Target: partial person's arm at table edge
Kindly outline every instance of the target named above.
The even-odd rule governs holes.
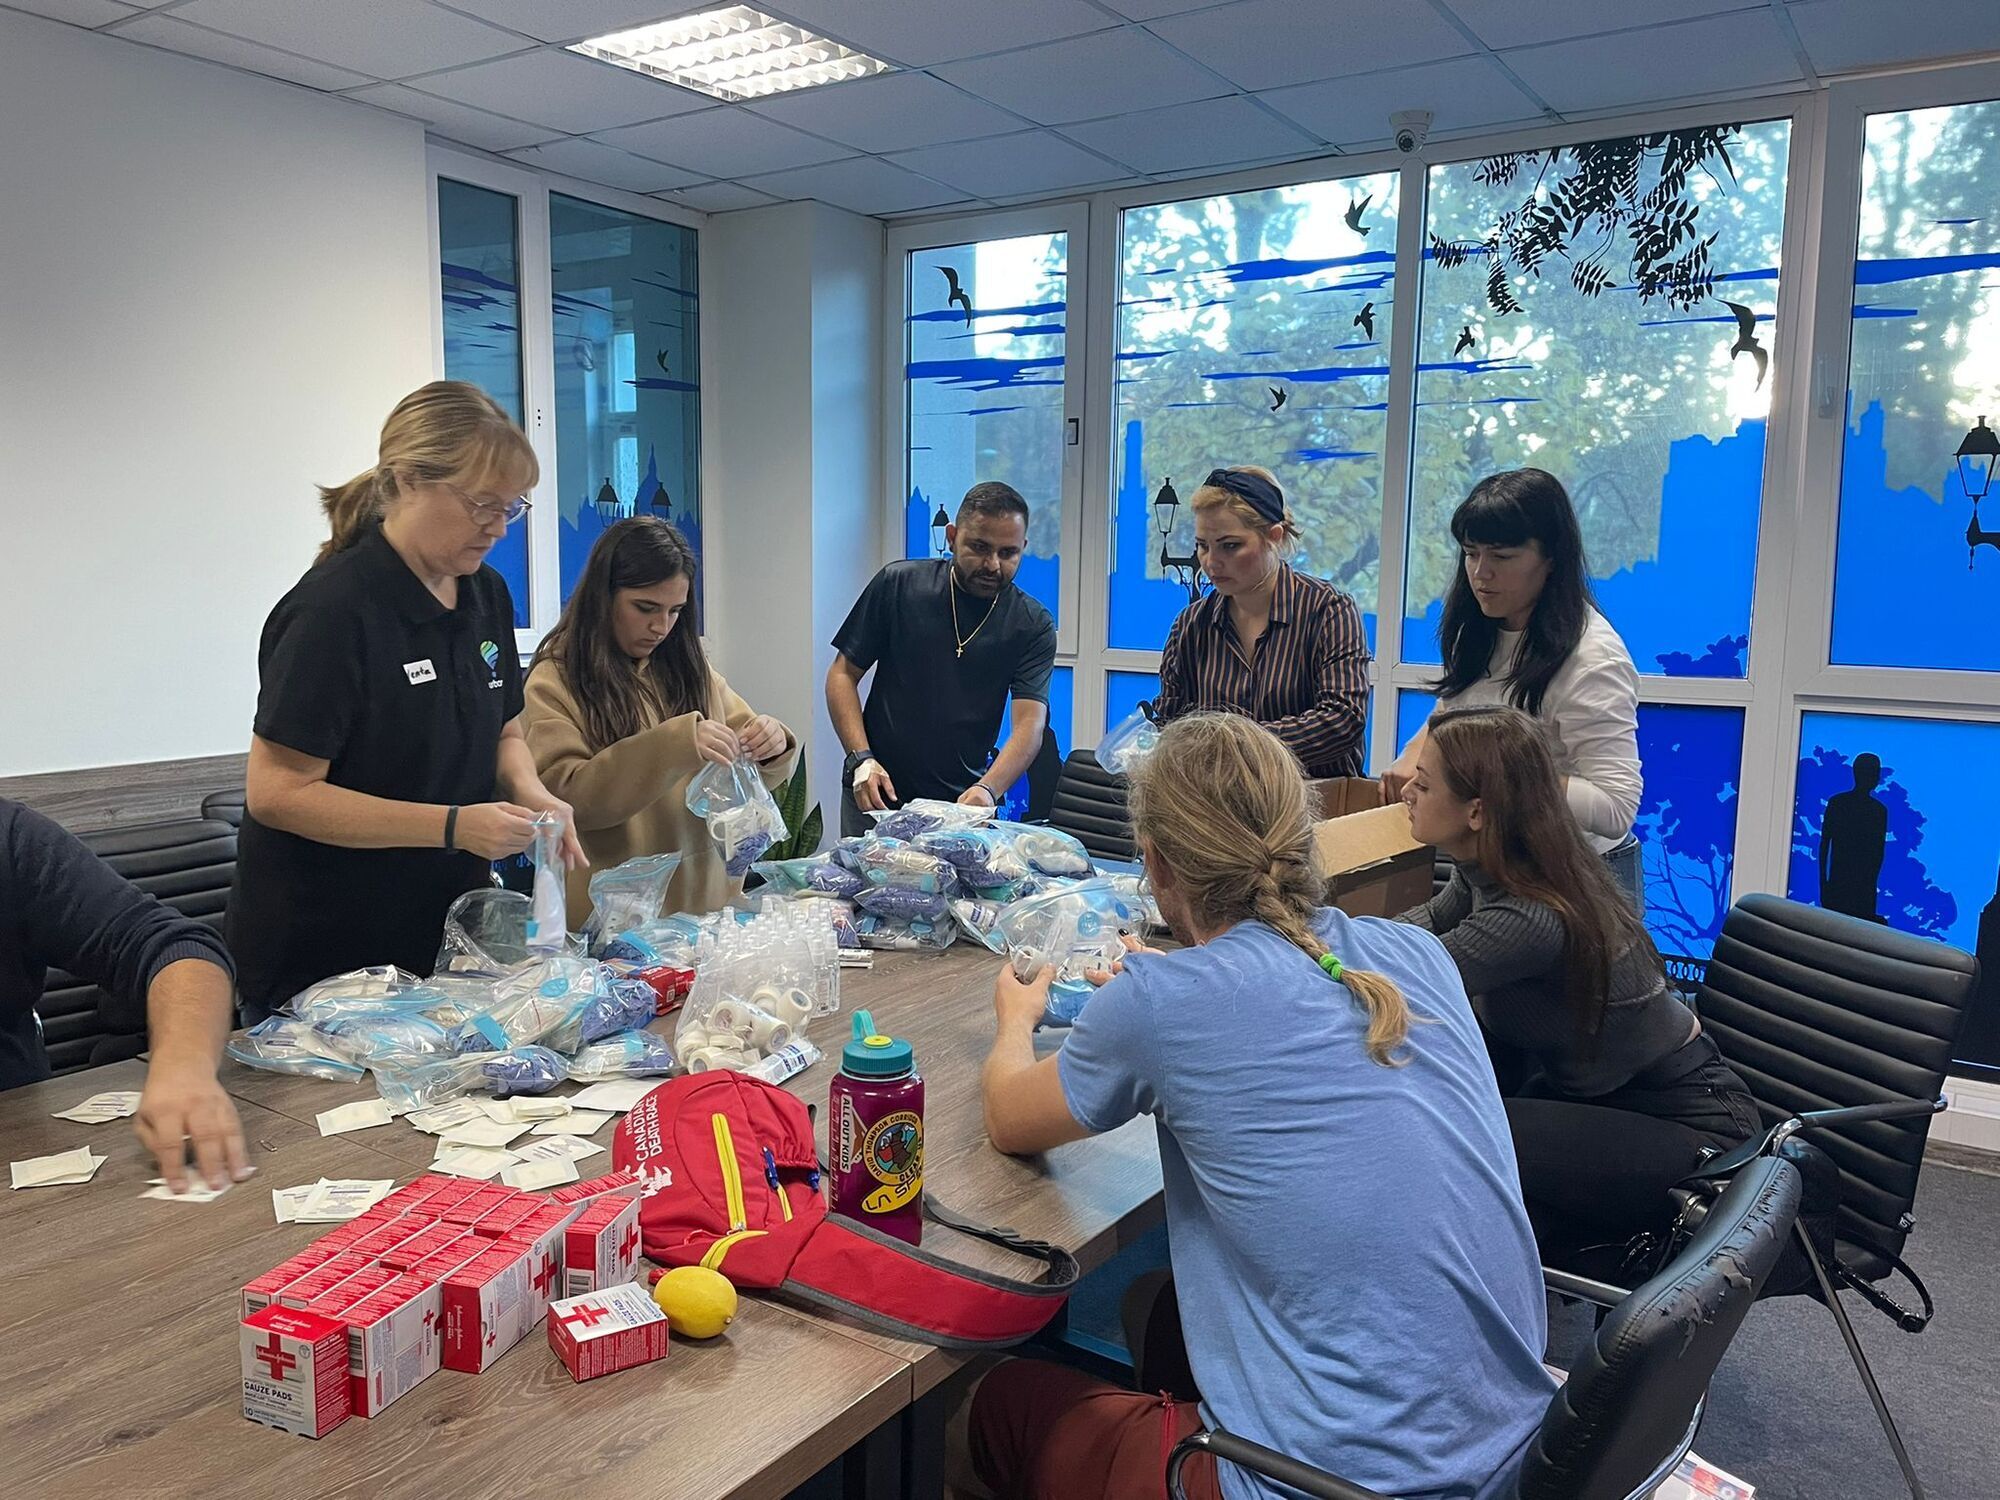
[[[1053,969],[1045,968],[1035,981],[1024,984],[1015,977],[1010,966],[1003,966],[996,980],[996,1029],[994,1042],[981,1073],[984,1124],[991,1144],[1005,1155],[1033,1155],[1094,1133],[1073,1116],[1058,1071],[1059,1054],[1037,1060],[1033,1045],[1033,1031],[1046,1006]]]

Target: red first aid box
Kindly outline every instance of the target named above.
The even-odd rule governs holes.
[[[668,1352],[668,1320],[649,1295],[635,1283],[625,1282],[552,1304],[549,1309],[548,1341],[575,1381],[581,1382],[664,1358]]]
[[[632,971],[626,977],[645,983],[654,991],[657,1016],[664,1016],[679,1008],[691,992],[696,976],[695,970],[668,965],[660,965]]]
[[[399,1271],[406,1271],[430,1256],[445,1250],[463,1236],[457,1225],[432,1224],[379,1257],[381,1264]]]
[[[616,1194],[637,1201],[641,1190],[640,1180],[637,1174],[628,1170],[619,1169],[596,1178],[564,1186],[546,1194],[545,1202],[566,1206],[574,1204],[589,1203],[607,1195]]]
[[[247,1317],[271,1304],[280,1292],[302,1277],[315,1270],[332,1258],[337,1251],[322,1240],[315,1243],[245,1285],[241,1293],[241,1316]]]
[[[241,1320],[244,1415],[252,1421],[316,1439],[335,1429],[352,1414],[346,1329],[339,1321],[302,1310],[268,1306]]]
[[[314,1300],[333,1290],[352,1275],[370,1268],[374,1263],[366,1257],[342,1251],[287,1286],[274,1299],[279,1305],[302,1309]]]
[[[521,1223],[536,1213],[540,1205],[526,1196],[504,1202],[483,1215],[472,1227],[474,1232],[480,1236],[497,1239],[509,1233]]]
[[[354,1413],[370,1419],[440,1368],[442,1344],[440,1328],[441,1290],[437,1284],[401,1276],[347,1310],[342,1319],[347,1339],[346,1347]]]
[[[534,1292],[530,1249],[495,1241],[494,1246],[456,1269],[440,1284],[444,1339],[441,1361],[445,1368],[470,1373],[483,1371],[518,1342],[546,1312],[547,1298]]]
[[[440,1217],[442,1222],[469,1227],[490,1212],[509,1202],[517,1196],[513,1189],[495,1185],[482,1185],[478,1190],[445,1209]]]
[[[635,1279],[639,1259],[638,1200],[621,1194],[608,1194],[590,1203],[566,1229],[564,1243],[564,1296],[570,1298]]]

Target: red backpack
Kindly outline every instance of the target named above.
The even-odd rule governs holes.
[[[771,1289],[790,1300],[836,1311],[887,1333],[948,1347],[982,1348],[1014,1345],[1041,1329],[1062,1305],[1079,1272],[1073,1257],[1058,1247],[959,1220],[926,1199],[926,1214],[940,1223],[1042,1261],[1045,1279],[1030,1284],[962,1267],[849,1218],[828,1215],[808,1106],[786,1091],[741,1073],[718,1071],[676,1077],[647,1095],[626,1115],[614,1137],[614,1163],[639,1174],[644,1183],[639,1222],[645,1256],[666,1267],[699,1264],[721,1271],[739,1288]]]

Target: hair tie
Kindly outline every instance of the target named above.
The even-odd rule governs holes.
[[[1318,961],[1319,965],[1330,978],[1337,982],[1342,979],[1344,972],[1344,967],[1341,961],[1333,954],[1329,952],[1321,956]]]

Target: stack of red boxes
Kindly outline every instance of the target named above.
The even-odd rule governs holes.
[[[638,1181],[631,1173],[613,1173],[545,1196],[438,1174],[421,1177],[242,1288],[245,1414],[270,1425],[319,1437],[351,1413],[372,1418],[439,1368],[482,1371],[543,1320],[550,1300],[562,1295],[566,1232],[574,1219],[606,1202],[636,1223]],[[321,1357],[329,1346],[345,1354],[344,1381],[332,1381]],[[636,1268],[636,1233],[623,1279],[630,1280]],[[328,1329],[342,1341],[327,1346]]]
[[[637,1273],[640,1238],[638,1223],[639,1200],[622,1192],[608,1192],[585,1204],[568,1225],[565,1235],[563,1297],[573,1298],[589,1292],[632,1281]]]

